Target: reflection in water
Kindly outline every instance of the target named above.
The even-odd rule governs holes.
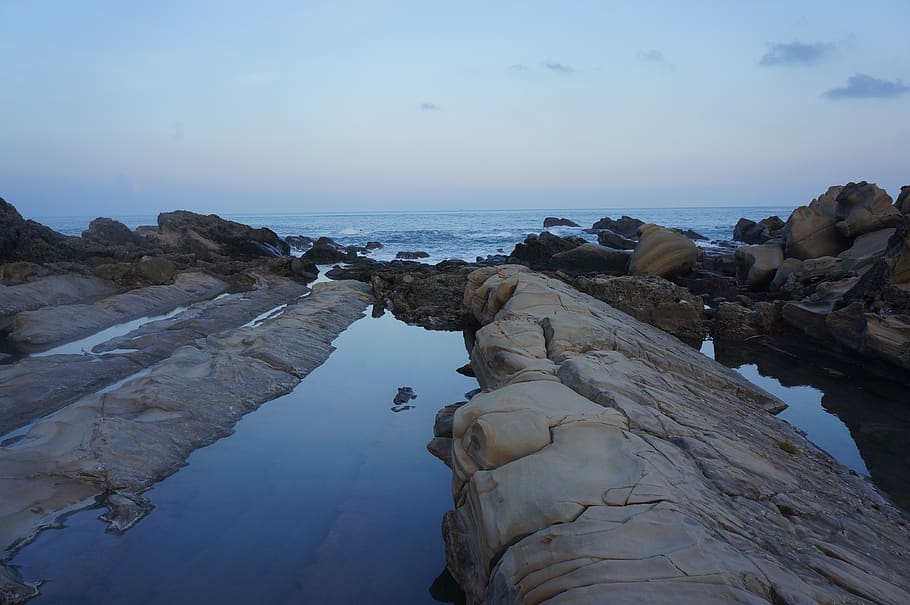
[[[338,350],[291,393],[242,418],[234,434],[192,454],[188,466],[146,492],[157,509],[120,537],[105,533],[97,509],[78,512],[66,519],[63,531],[46,531],[12,559],[27,578],[47,578],[35,605],[106,603],[180,604],[414,603],[457,602],[457,597],[437,587],[439,571],[445,564],[439,520],[451,505],[451,471],[425,451],[437,409],[458,399],[477,382],[454,372],[467,358],[460,334],[414,329],[388,316],[357,321],[334,342]],[[419,397],[407,413],[395,414],[388,407],[401,384],[411,385]]]
[[[844,465],[866,475],[899,506],[910,511],[910,422],[910,408],[907,404],[907,385],[870,375],[862,370],[833,358],[823,357],[817,352],[807,352],[792,344],[783,345],[767,338],[747,342],[707,342],[701,351],[727,366],[736,369],[751,381],[780,398],[790,406],[780,416],[807,433],[808,437]]]

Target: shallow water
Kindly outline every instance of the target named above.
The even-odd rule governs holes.
[[[234,434],[192,454],[188,465],[147,492],[157,509],[122,536],[106,534],[97,509],[80,511],[67,518],[65,531],[47,530],[12,560],[28,578],[47,578],[35,603],[161,603],[435,603],[428,590],[445,566],[440,527],[443,512],[451,507],[450,471],[426,451],[436,411],[476,386],[476,382],[453,371],[468,361],[460,335],[413,328],[388,316],[358,320],[334,342],[338,350],[289,394],[264,405],[239,421]],[[400,386],[414,387],[413,409],[393,414],[391,402]]]
[[[705,341],[701,352],[736,370],[750,381],[776,396],[790,406],[778,415],[806,433],[807,437],[846,467],[868,477],[899,506],[910,513],[910,450],[907,438],[910,433],[910,406],[906,405],[906,385],[880,377],[871,376],[862,369],[819,354],[793,347],[742,343],[728,343]]]

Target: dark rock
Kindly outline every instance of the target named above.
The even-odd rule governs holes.
[[[51,274],[50,270],[38,264],[24,261],[20,261],[0,264],[0,282],[7,284],[19,284],[24,283],[38,277],[42,277]]]
[[[596,231],[599,245],[621,250],[631,250],[635,248],[637,241],[625,237],[608,229]]]
[[[573,227],[579,227],[581,226],[571,220],[566,218],[546,217],[543,222],[543,226],[546,230],[546,228],[562,226]]]
[[[614,220],[609,217],[604,217],[593,224],[593,229],[608,229],[614,232],[627,237],[636,237],[638,233],[638,228],[645,224],[643,221],[624,215],[620,219]]]
[[[566,251],[555,254],[550,259],[551,268],[572,274],[589,273],[599,273],[622,274],[626,273],[631,253],[591,243],[586,243]]]
[[[538,235],[534,234],[529,234],[523,243],[517,244],[510,255],[510,262],[515,262],[521,264],[526,264],[533,268],[548,268],[552,257],[556,254],[567,251],[589,242],[579,237],[572,236],[563,238],[544,231]]]
[[[158,214],[158,237],[164,246],[172,251],[194,253],[204,258],[215,256],[243,259],[249,259],[259,257],[287,256],[291,247],[268,228],[256,228],[223,219],[216,215],[202,215],[186,211],[175,211]]]
[[[745,305],[729,302],[720,302],[716,310],[712,324],[711,331],[714,340],[744,340],[761,335],[776,334],[786,331],[786,327],[783,321],[781,308],[783,303],[760,302],[750,305]]]
[[[894,206],[903,214],[910,214],[910,185],[901,186],[901,190],[896,200]]]
[[[450,404],[442,408],[436,413],[434,425],[434,437],[452,437],[452,431],[455,412],[468,402],[463,401]]]
[[[25,261],[43,264],[56,261],[72,259],[73,255],[69,242],[72,238],[68,238],[34,221],[24,219],[12,205],[0,198],[0,262]]]
[[[396,253],[396,259],[409,260],[413,260],[423,258],[427,258],[431,255],[424,251],[400,251]]]
[[[835,214],[838,221],[836,227],[846,238],[852,238],[866,233],[896,226],[901,216],[900,211],[893,206],[891,197],[882,189],[873,184],[862,181],[858,183],[849,183],[842,188],[836,198]]]
[[[173,281],[177,271],[177,267],[173,261],[163,257],[144,257],[136,263],[136,270],[143,279],[147,282],[154,285],[164,284]]]
[[[314,238],[302,235],[298,235],[296,236],[286,236],[285,241],[289,246],[303,250],[310,248],[315,242]]]
[[[330,238],[326,237],[320,237],[313,243],[311,248],[302,255],[303,258],[316,264],[330,264],[344,261],[347,255],[347,251],[339,244]]]
[[[470,363],[469,363],[456,369],[456,372],[465,376],[471,377],[475,377],[474,371]]]
[[[691,240],[700,241],[708,241],[709,238],[706,237],[691,229],[685,229],[685,230],[674,228],[675,231],[683,235]]]
[[[120,222],[109,218],[99,217],[92,220],[87,230],[82,231],[82,238],[89,241],[105,245],[137,245],[142,243],[143,239],[131,231],[127,226]]]
[[[376,241],[370,241],[365,244],[365,248],[368,250],[372,250],[381,249],[385,246],[380,242]]]
[[[748,244],[763,244],[773,237],[778,236],[785,225],[784,221],[778,216],[774,215],[757,222],[745,218],[741,218],[734,227],[733,238],[735,240],[744,242]]]
[[[417,399],[417,395],[414,392],[412,387],[407,386],[403,387],[399,387],[393,401],[397,405],[403,404],[413,399]]]
[[[107,532],[119,535],[123,533],[149,513],[154,507],[149,498],[135,493],[117,493],[107,495],[104,502],[109,511],[99,518],[108,523]]]

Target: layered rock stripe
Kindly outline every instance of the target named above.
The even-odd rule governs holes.
[[[784,407],[780,401],[672,337],[562,283],[511,265],[472,272],[465,294],[465,307],[480,326],[471,352],[472,366],[484,391],[454,413],[451,443],[435,443],[452,465],[454,508],[443,519],[448,564],[472,603],[574,604],[603,603],[910,603],[910,535],[906,519],[865,480],[840,465],[771,412]]]

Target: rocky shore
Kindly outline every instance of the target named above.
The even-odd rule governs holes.
[[[906,549],[910,535],[906,517],[882,498],[870,484],[838,464],[772,413],[784,404],[670,336],[558,281],[512,265],[472,272],[462,302],[479,327],[471,351],[472,368],[484,390],[454,412],[442,413],[431,448],[452,467],[455,508],[443,522],[449,568],[464,588],[470,603],[781,603],[910,602],[910,562]]]
[[[476,376],[483,392],[440,412],[429,449],[452,468],[455,509],[444,518],[448,565],[472,603],[718,602],[769,603],[910,602],[907,518],[864,479],[839,465],[790,425],[773,417],[785,404],[696,351],[707,336],[722,357],[757,348],[775,362],[794,340],[864,372],[904,381],[910,358],[910,187],[896,200],[866,182],[834,187],[786,219],[740,220],[730,242],[703,243],[700,234],[624,217],[597,221],[588,231],[598,242],[546,232],[530,235],[508,254],[425,265],[426,252],[405,250],[383,263],[368,256],[381,242],[346,247],[318,234],[281,239],[272,231],[183,211],[162,213],[157,224],[132,230],[112,219],[97,218],[80,237],[63,236],[22,216],[0,199],[0,493],[0,603],[25,601],[36,591],[4,563],[11,554],[67,512],[96,502],[106,506],[109,531],[126,531],[155,505],[142,492],[183,465],[191,452],[230,433],[240,416],[289,391],[332,352],[332,340],[369,307],[426,329],[464,331],[472,363],[459,371]],[[568,217],[547,217],[543,227],[582,228]],[[862,437],[893,449],[899,438],[869,434]],[[333,264],[326,282],[309,286],[319,272],[316,264]],[[892,466],[907,458],[902,449],[885,457]]]

